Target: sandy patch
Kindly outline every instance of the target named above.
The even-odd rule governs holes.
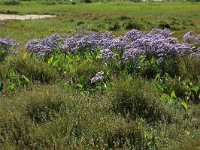
[[[14,15],[4,14],[0,14],[0,20],[5,20],[12,19],[21,20],[36,19],[50,18],[57,17],[54,15]]]

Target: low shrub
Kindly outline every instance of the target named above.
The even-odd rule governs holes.
[[[112,31],[116,31],[120,29],[121,29],[121,27],[119,23],[120,22],[116,22],[112,24],[108,27],[108,30]]]
[[[6,143],[13,146],[16,145],[19,147],[17,148],[22,148],[26,146],[27,145],[31,145],[33,140],[32,140],[30,135],[31,131],[31,125],[29,121],[24,118],[19,116],[18,114],[14,114],[4,113],[4,116],[1,116],[0,119],[0,145],[4,143]],[[8,145],[5,147],[8,148]]]
[[[18,0],[2,0],[4,1],[0,2],[0,4],[5,5],[19,5],[20,3],[20,1]]]
[[[61,96],[51,93],[40,93],[36,95],[33,95],[35,96],[30,98],[30,101],[27,106],[27,116],[29,116],[29,118],[35,122],[40,123],[48,121],[50,121],[56,117],[57,115],[58,114],[65,110],[64,106],[65,106],[64,100]]]
[[[133,79],[128,79],[124,81],[123,80],[115,81],[114,82],[109,95],[112,102],[114,112],[122,114],[124,116],[128,116],[134,119],[142,117],[151,122],[154,122],[160,120],[166,120],[170,123],[173,119],[174,121],[174,116],[173,111],[169,110],[169,106],[165,105],[166,104],[162,102],[161,103],[159,94],[153,91],[151,84],[147,82],[140,79],[134,81]]]
[[[186,58],[185,56],[182,60],[181,58],[180,65],[180,67],[179,65],[181,74],[184,78],[189,78],[191,80],[195,82],[198,81],[199,77],[200,79],[200,59],[198,58],[194,58],[196,57],[191,58],[186,56]]]
[[[48,83],[55,82],[58,78],[58,72],[51,67],[47,64],[41,61],[32,59],[29,59],[27,55],[27,58],[23,58],[22,56],[19,56],[10,61],[11,64],[11,67],[18,73],[22,75],[24,75],[30,79],[32,79],[34,81],[38,81],[42,83]]]
[[[97,62],[91,61],[83,61],[77,68],[75,72],[75,83],[77,83],[81,85],[82,87],[82,89],[86,89],[91,87],[91,80],[95,75],[97,72],[102,71],[103,67],[103,64],[101,62],[95,61]]]
[[[136,29],[140,30],[145,28],[144,27],[142,23],[135,21],[129,21],[125,23],[124,22],[124,26],[126,30]]]

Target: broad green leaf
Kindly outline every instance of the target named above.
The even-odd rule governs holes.
[[[172,99],[176,99],[177,98],[175,92],[174,91],[171,93],[171,97]]]
[[[52,64],[54,58],[53,54],[48,61],[48,64]]]
[[[189,107],[186,102],[182,101],[181,103],[182,105],[185,109],[186,110],[188,110]]]
[[[28,52],[27,52],[23,55],[23,59],[26,59],[28,55]]]
[[[26,81],[24,82],[29,83],[30,82],[28,78],[24,75],[22,75],[22,78]]]
[[[170,101],[171,97],[167,94],[165,94],[165,93],[161,95],[160,100],[163,101],[165,100]]]
[[[82,89],[83,87],[83,85],[81,84],[77,84],[78,87]]]

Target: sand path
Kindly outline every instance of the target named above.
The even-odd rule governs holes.
[[[37,19],[50,18],[57,17],[54,15],[16,15],[4,14],[0,14],[0,20],[6,20],[11,19],[22,20],[33,19]]]

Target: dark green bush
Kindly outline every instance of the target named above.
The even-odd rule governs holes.
[[[171,27],[169,23],[164,21],[161,21],[158,26],[158,28],[164,29],[165,28],[171,29]]]
[[[108,30],[115,31],[119,30],[121,27],[119,23],[118,22],[114,22],[116,23],[111,24],[109,28],[108,29]]]
[[[81,0],[81,2],[86,3],[92,3],[92,0]]]
[[[0,4],[5,5],[19,5],[20,3],[20,1],[18,0],[2,0],[4,1],[0,2]]]
[[[40,1],[37,3],[41,4],[48,5],[56,5],[58,3],[55,1]]]
[[[145,28],[144,27],[142,23],[135,21],[129,21],[125,23],[124,22],[124,26],[126,30],[136,29],[140,30]]]
[[[6,51],[0,50],[0,62],[4,61],[6,56],[8,55],[8,52]]]

